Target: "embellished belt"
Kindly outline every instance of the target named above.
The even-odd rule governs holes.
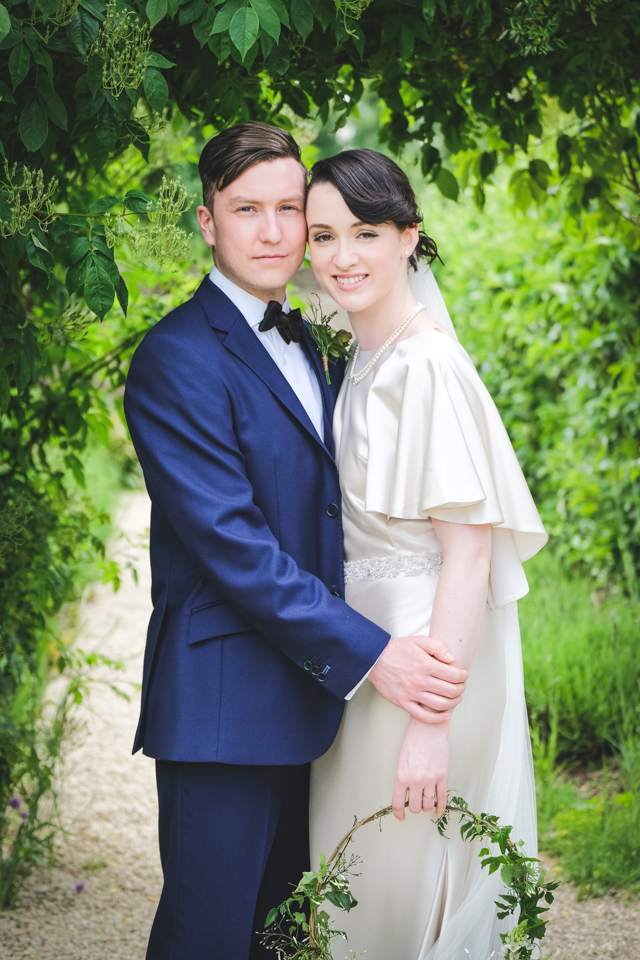
[[[363,581],[372,581],[383,578],[391,578],[417,576],[422,574],[433,575],[439,574],[442,566],[443,558],[441,554],[433,553],[423,553],[421,554],[406,554],[387,557],[379,557],[348,561],[344,564],[345,584]]]

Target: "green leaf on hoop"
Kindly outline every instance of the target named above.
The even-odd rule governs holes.
[[[45,113],[42,107],[37,101],[33,100],[25,106],[21,114],[19,126],[20,137],[28,151],[33,152],[38,151],[45,141],[48,133],[48,121]]]
[[[255,42],[258,36],[260,24],[258,16],[252,8],[247,7],[243,7],[236,12],[231,22],[229,30],[230,39],[240,53],[243,61]]]

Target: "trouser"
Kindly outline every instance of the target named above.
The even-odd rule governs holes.
[[[158,760],[156,766],[159,806],[159,841],[164,883],[148,946],[147,960],[273,960],[273,953],[259,943],[267,912],[287,898],[309,865],[308,822],[309,766],[251,766]]]

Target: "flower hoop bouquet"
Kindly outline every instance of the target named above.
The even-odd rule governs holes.
[[[482,846],[479,852],[484,867],[492,874],[498,870],[507,889],[496,902],[498,919],[503,919],[518,912],[518,923],[509,932],[500,935],[505,955],[510,960],[531,960],[545,934],[547,921],[541,918],[554,900],[553,892],[560,884],[556,881],[544,883],[544,875],[535,866],[539,861],[522,853],[523,842],[511,840],[511,826],[501,826],[496,816],[471,812],[463,798],[453,797],[436,823],[440,835],[445,836],[451,814],[460,814],[460,834],[465,841],[485,840],[498,847],[499,853],[492,854],[488,846]],[[361,820],[356,820],[350,831],[344,836],[328,859],[320,854],[319,871],[306,871],[290,898],[270,911],[266,919],[263,943],[275,952],[277,960],[333,960],[332,943],[338,938],[347,939],[344,932],[333,928],[330,916],[322,907],[325,902],[348,912],[358,905],[350,890],[349,877],[360,860],[355,854],[347,858],[346,851],[357,830],[390,814],[393,807],[387,806]]]

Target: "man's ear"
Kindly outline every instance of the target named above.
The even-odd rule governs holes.
[[[197,215],[201,231],[206,244],[212,247],[215,247],[215,229],[213,216],[208,207],[201,205],[197,207]]]

